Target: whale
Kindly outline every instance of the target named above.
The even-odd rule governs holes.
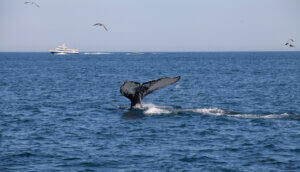
[[[159,89],[175,83],[180,80],[181,76],[176,76],[178,77],[167,77],[161,78],[154,80],[149,81],[141,84],[141,83],[134,81],[124,81],[121,87],[120,88],[120,93],[131,101],[131,105],[130,109],[133,109],[142,108],[142,99],[146,96],[150,94]]]

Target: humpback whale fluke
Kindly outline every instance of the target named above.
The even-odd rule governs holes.
[[[131,109],[137,106],[137,105],[141,105],[143,97],[144,97],[153,92],[168,85],[176,83],[180,78],[180,76],[172,78],[167,77],[155,80],[149,81],[142,84],[139,83],[134,81],[128,81],[126,80],[120,88],[120,91],[122,95],[128,98],[131,102]]]

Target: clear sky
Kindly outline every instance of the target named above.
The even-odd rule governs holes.
[[[47,51],[65,42],[69,48],[77,48],[82,51],[199,51],[300,51],[300,0],[34,0],[39,4],[40,8],[30,5],[25,5],[23,0],[0,0],[0,51]],[[294,38],[295,49],[283,45],[288,38]],[[105,24],[109,31],[92,25],[98,22]]]

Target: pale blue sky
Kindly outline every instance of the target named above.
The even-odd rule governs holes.
[[[77,48],[82,51],[207,51],[300,51],[300,0],[34,0],[39,4],[40,8],[30,5],[24,5],[24,0],[0,0],[0,51],[45,51],[56,48],[59,44],[66,43],[69,48]],[[288,38],[294,38],[296,48],[290,48],[283,45]],[[102,28],[91,26],[98,22],[105,24],[109,30],[108,33]]]

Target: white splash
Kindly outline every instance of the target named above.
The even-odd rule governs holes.
[[[144,115],[151,115],[170,114],[177,114],[181,112],[189,113],[190,112],[206,115],[222,116],[222,115],[239,118],[247,118],[254,119],[258,118],[269,119],[277,119],[285,117],[290,115],[288,113],[276,114],[237,114],[226,111],[222,109],[214,108],[201,108],[183,109],[179,108],[179,109],[171,107],[172,106],[159,106],[149,103],[151,104],[143,104],[139,109],[143,110]],[[124,106],[117,106],[117,108],[124,108]]]
[[[199,108],[195,109],[187,109],[184,111],[189,111],[193,112],[198,113],[206,114],[219,116],[221,115],[225,115],[225,111],[221,109],[215,108],[208,109],[206,108],[202,109]]]
[[[180,85],[176,85],[175,87],[176,89],[180,88]]]
[[[169,109],[172,107],[164,106],[157,106],[153,104],[143,104],[143,106],[145,109],[144,114],[148,115],[161,114],[169,114],[173,112]]]
[[[280,114],[274,114],[264,115],[248,114],[244,114],[228,115],[229,116],[243,118],[253,118],[253,119],[257,118],[272,119],[276,119],[281,118],[285,116],[286,116],[290,115],[287,113],[284,113]]]
[[[198,108],[194,109],[185,109],[182,111],[189,112],[189,111],[191,112],[204,114],[218,116],[224,115],[226,116],[242,118],[257,118],[272,119],[276,119],[284,117],[289,115],[288,113],[276,114],[261,115],[259,114],[233,114],[227,111],[221,109],[215,108],[208,109],[206,108],[200,109],[202,108]]]

